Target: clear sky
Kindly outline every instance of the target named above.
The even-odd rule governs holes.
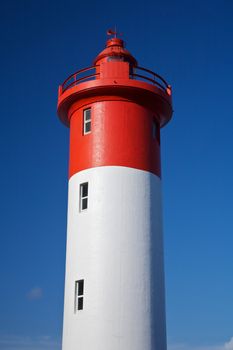
[[[1,70],[0,96],[1,100],[1,126],[0,130],[1,154],[1,175],[0,298],[0,350],[60,350],[61,342],[66,233],[68,147],[69,131],[59,121],[56,115],[57,86],[70,74],[81,68],[91,65],[94,58],[104,47],[107,29],[117,24],[129,49],[141,65],[159,73],[173,86],[174,100],[174,118],[162,131],[162,158],[167,316],[168,350],[233,350],[233,344],[233,213],[233,104],[233,0],[199,0],[133,1],[126,0],[112,1],[10,0],[2,2],[0,16]]]

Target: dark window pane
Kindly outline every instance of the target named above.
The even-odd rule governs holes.
[[[153,131],[152,129],[153,135],[154,140],[156,138],[157,130],[157,126],[155,121],[153,121],[153,127],[152,125]]]
[[[86,122],[85,125],[85,133],[87,133],[91,131],[91,122],[89,121],[90,122]]]
[[[124,61],[124,57],[116,56],[111,56],[107,58],[108,63],[110,61]]]
[[[91,119],[91,109],[88,109],[84,111],[85,121],[86,121]]]
[[[82,198],[82,208],[80,209],[84,210],[87,209],[88,202],[88,198],[84,198],[83,200]]]
[[[84,280],[80,280],[79,282],[78,280],[78,296],[82,296],[84,293]]]
[[[77,309],[80,310],[84,309],[83,308],[83,297],[79,297],[78,300],[78,305]]]
[[[81,185],[81,197],[84,198],[82,197],[87,197],[88,195],[88,183],[85,183]]]

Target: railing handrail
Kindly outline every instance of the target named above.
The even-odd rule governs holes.
[[[77,71],[69,76],[68,77],[62,84],[63,87],[67,82],[69,80],[75,76],[84,72],[95,68],[99,66],[89,66],[91,67],[87,67]]]
[[[132,76],[134,77],[138,77],[146,80],[151,82],[155,85],[159,86],[162,90],[166,91],[167,88],[165,87],[161,84],[155,80],[153,79],[139,74],[133,73]]]
[[[135,68],[149,73],[153,75],[154,77],[155,79],[155,77],[162,81],[167,89],[170,85],[166,82],[166,80],[156,73],[148,69],[141,67],[138,66],[136,67]],[[147,78],[146,76],[145,78]]]
[[[133,67],[133,71],[130,75],[131,79],[137,77],[145,80],[150,82],[157,86],[170,95],[171,93],[171,88],[165,80],[161,76],[154,72],[148,69],[142,67],[136,66],[137,67]],[[100,67],[99,66],[99,65],[95,66],[92,66],[84,68],[70,75],[63,83],[60,88],[61,94],[71,87],[76,85],[83,81],[84,81],[91,78],[96,79],[96,77],[100,75],[100,73],[96,72],[96,68]],[[82,76],[78,78],[79,75],[88,71],[92,70],[95,69],[94,73],[83,76]],[[141,74],[137,74],[137,70],[151,74],[151,77]]]
[[[69,84],[64,87],[63,85],[62,93],[63,92],[75,85],[79,84],[80,82],[90,78],[95,77],[99,75],[99,73],[93,73],[95,74],[90,74],[86,76],[80,78],[73,81]]]

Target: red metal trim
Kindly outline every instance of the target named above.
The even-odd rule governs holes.
[[[171,92],[171,88],[169,84],[162,77],[156,73],[148,69],[141,67],[134,67],[134,72],[130,74],[129,79],[136,78],[141,78],[157,86],[167,93],[168,94],[172,93]],[[91,80],[95,80],[97,76],[100,76],[100,73],[95,71],[95,73],[84,76],[77,79],[79,75],[88,71],[96,69],[99,65],[95,66],[93,66],[82,69],[76,72],[71,75],[62,83],[60,92],[59,96],[60,96],[68,89],[84,81],[89,79]],[[152,78],[148,77],[148,76],[135,73],[138,70],[143,71],[148,73],[152,75]],[[67,85],[68,82],[73,79],[75,79],[72,81]],[[138,80],[140,79],[136,79],[134,80]]]
[[[64,83],[65,85],[67,81],[76,75],[82,73],[91,69],[93,69],[97,67],[98,66],[89,66],[91,67],[87,67],[77,71],[69,76],[68,77],[62,84],[63,87]]]
[[[84,77],[82,77],[72,82],[68,85],[67,84],[64,88],[63,86],[62,92],[63,92],[72,87],[79,84],[81,82],[88,80],[88,79],[93,80],[95,79],[89,79],[91,78],[95,78],[95,77],[100,75],[100,73],[93,73],[95,74],[91,74]]]
[[[137,69],[138,69],[149,73],[153,75],[154,77],[155,79],[155,77],[159,79],[165,84],[166,88],[169,86],[165,79],[161,77],[161,76],[154,72],[148,69],[141,67],[137,66],[137,67],[134,68]]]
[[[91,77],[95,78],[100,73],[96,73],[96,72],[87,76],[82,77],[78,79],[77,80],[77,76],[92,69],[94,70],[95,68],[95,71],[98,66],[92,66],[90,67],[84,68],[72,74],[63,82],[61,86],[62,86],[62,93],[68,89],[70,87],[77,84],[78,83],[82,81]],[[74,78],[74,81],[67,85],[65,84]]]
[[[145,79],[147,81],[151,82],[155,85],[160,87],[160,88],[166,92],[167,92],[166,88],[161,84],[153,79],[152,79],[148,77],[146,77],[142,75],[133,73],[132,76],[135,77],[139,77]]]
[[[76,102],[91,98],[98,99],[102,99],[109,95],[122,97],[142,105],[146,106],[154,113],[159,114],[160,123],[160,127],[162,127],[170,120],[172,113],[172,99],[170,95],[162,89],[153,84],[140,80],[130,79],[116,79],[118,80],[112,79],[98,79],[86,81],[76,85],[65,91],[58,99],[58,114],[61,120],[65,125],[69,126],[70,118],[69,111]]]

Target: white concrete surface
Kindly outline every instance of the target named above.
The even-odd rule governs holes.
[[[107,166],[85,170],[74,175],[69,182],[67,247],[63,336],[63,350],[166,350],[166,335],[164,301],[163,241],[162,236],[161,189],[161,182],[158,177],[148,172],[127,167]],[[84,279],[84,309],[75,313],[74,308],[75,280]],[[79,187],[82,182],[89,182],[88,210],[79,212]]]

